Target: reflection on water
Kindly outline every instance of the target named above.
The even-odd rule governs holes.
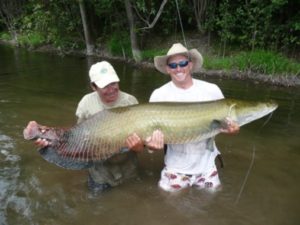
[[[285,88],[268,87],[243,81],[237,81],[203,78],[218,83],[227,97],[254,100],[274,99],[279,103],[279,107],[265,125],[266,117],[242,128],[240,134],[234,136],[218,135],[217,144],[223,155],[226,167],[219,172],[224,187],[220,192],[212,193],[191,189],[175,195],[169,195],[158,190],[157,183],[163,163],[163,153],[150,154],[146,152],[139,155],[140,169],[140,178],[128,182],[101,195],[94,195],[88,191],[86,181],[86,171],[75,171],[63,169],[44,161],[35,150],[33,143],[24,141],[22,132],[28,121],[33,120],[51,126],[72,126],[76,121],[74,113],[78,102],[84,94],[90,91],[87,73],[89,67],[97,58],[59,57],[53,55],[28,52],[21,49],[16,49],[0,46],[0,221],[0,225],[31,224],[40,225],[65,224],[146,224],[198,225],[259,224],[299,224],[299,178],[298,167],[300,163],[299,141],[300,123],[300,90],[296,88],[291,89]],[[130,66],[117,62],[112,62],[120,76],[122,89],[136,96],[140,102],[146,102],[152,90],[166,82],[169,78],[152,70],[135,69]],[[254,150],[255,156],[253,165],[237,203],[237,199],[249,167]]]

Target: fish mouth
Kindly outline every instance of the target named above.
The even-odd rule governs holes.
[[[270,101],[272,102],[267,103],[264,111],[260,114],[262,114],[261,118],[262,117],[269,114],[273,113],[278,107],[278,104],[274,101]]]
[[[36,121],[30,121],[26,127],[23,131],[23,133],[24,139],[28,140],[32,140],[37,139],[37,135],[39,131],[38,125]]]
[[[271,101],[268,106],[270,108],[270,112],[271,112],[277,109],[278,108],[278,104],[274,101]]]

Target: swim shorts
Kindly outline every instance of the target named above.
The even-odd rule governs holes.
[[[159,187],[166,191],[173,192],[181,190],[185,188],[193,186],[199,189],[206,189],[210,191],[215,191],[219,189],[221,185],[221,184],[216,166],[214,166],[209,172],[201,174],[197,174],[191,175],[173,172],[168,170],[166,167],[162,170],[161,174],[161,178],[159,182]]]

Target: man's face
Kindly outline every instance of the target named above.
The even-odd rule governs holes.
[[[168,60],[166,67],[166,69],[168,73],[171,77],[172,81],[174,82],[176,86],[184,86],[188,85],[189,86],[192,81],[191,72],[192,66],[192,62],[189,61],[187,56],[183,55],[174,55],[176,56],[171,56]]]
[[[96,90],[98,93],[102,101],[106,104],[111,105],[109,104],[114,104],[117,100],[119,96],[119,86],[118,82],[114,82],[109,84],[103,88],[101,88],[97,87]]]

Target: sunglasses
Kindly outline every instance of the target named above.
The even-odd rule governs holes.
[[[185,61],[181,61],[177,63],[169,63],[168,66],[172,69],[176,69],[178,65],[180,68],[186,67],[189,63],[189,61],[187,60]]]

